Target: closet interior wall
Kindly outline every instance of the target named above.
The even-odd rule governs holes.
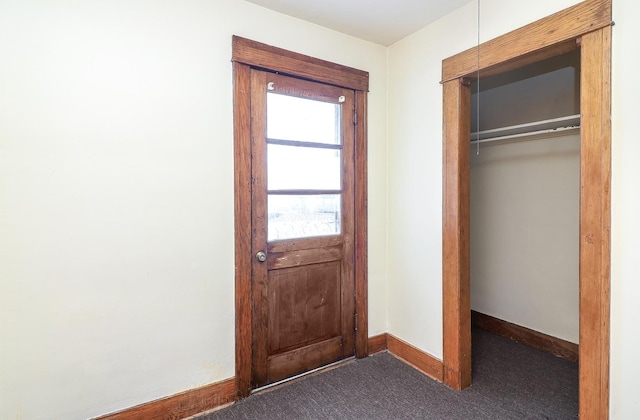
[[[471,234],[471,304],[472,310],[577,344],[579,333],[579,270],[580,137],[579,129],[565,131],[511,140],[482,143],[477,154],[477,145],[471,144]],[[482,131],[580,114],[580,61],[579,50],[512,71],[480,80],[479,104],[477,82],[472,85],[471,132]]]

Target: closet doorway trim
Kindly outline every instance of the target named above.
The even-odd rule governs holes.
[[[603,419],[609,416],[610,228],[611,129],[611,0],[588,0],[444,60],[442,65],[443,95],[443,351],[444,383],[455,389],[463,389],[471,385],[471,368],[469,210],[469,191],[470,79],[497,74],[576,49],[581,48],[581,110],[582,118],[581,141],[580,252],[580,385],[580,419]]]

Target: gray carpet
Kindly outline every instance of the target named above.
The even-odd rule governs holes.
[[[473,330],[473,386],[459,393],[425,376],[386,352],[363,359],[248,397],[227,408],[198,417],[198,420],[239,419],[517,419],[570,419],[578,417],[578,368],[576,364],[481,330]]]

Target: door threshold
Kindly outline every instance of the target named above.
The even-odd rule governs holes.
[[[336,368],[344,364],[352,363],[355,359],[355,356],[350,356],[350,357],[343,359],[337,361],[299,374],[279,381],[256,388],[251,390],[250,395],[252,395],[267,391],[285,384],[319,373]]]

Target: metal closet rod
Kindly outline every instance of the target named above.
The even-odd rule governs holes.
[[[508,140],[517,140],[519,139],[523,141],[530,137],[553,134],[563,134],[567,132],[579,130],[580,126],[580,114],[573,115],[528,123],[471,133],[471,144],[496,142]]]

